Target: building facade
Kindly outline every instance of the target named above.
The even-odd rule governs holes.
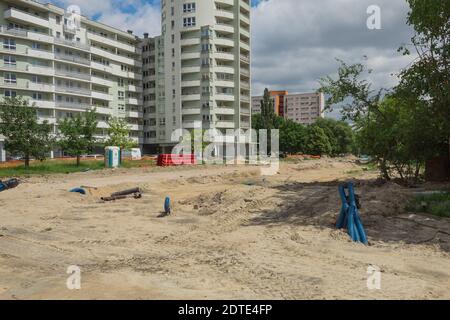
[[[224,135],[227,129],[247,129],[251,127],[250,95],[250,5],[249,0],[190,0],[161,0],[162,20],[162,38],[164,42],[165,54],[164,63],[165,69],[165,88],[161,96],[164,100],[165,127],[159,128],[158,144],[163,147],[172,148],[171,134],[176,129],[217,129]]]
[[[155,152],[170,148],[175,144],[170,140],[175,129],[215,128],[224,134],[227,129],[251,128],[250,92],[250,0],[161,0],[162,36],[138,38],[130,31],[125,32],[81,16],[78,25],[72,21],[67,11],[51,4],[43,4],[30,0],[0,0],[0,95],[6,97],[22,96],[36,106],[39,119],[46,120],[53,125],[54,134],[58,133],[58,121],[95,107],[98,115],[97,139],[107,139],[108,119],[114,117],[125,118],[131,130],[130,135],[145,152]],[[0,136],[0,161],[4,159],[3,140]]]
[[[319,118],[324,117],[324,110],[325,104],[324,95],[321,93],[295,93],[291,94],[286,91],[269,91],[270,94],[274,102],[274,110],[275,114],[298,123],[309,125],[314,123]],[[256,114],[261,113],[261,101],[263,100],[263,96],[252,97],[252,114]]]

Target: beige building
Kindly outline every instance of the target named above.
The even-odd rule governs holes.
[[[274,111],[277,115],[295,122],[307,125],[313,124],[317,119],[324,116],[325,99],[323,93],[295,93],[291,94],[286,91],[270,91],[270,94],[274,102]],[[252,97],[252,114],[261,113],[261,102],[263,98],[262,96]]]
[[[97,139],[107,139],[108,119],[115,117],[126,119],[131,130],[130,136],[137,142],[145,152],[169,151],[174,144],[171,140],[172,132],[176,129],[215,128],[224,133],[226,129],[251,128],[250,96],[250,0],[161,0],[161,36],[152,38],[145,34],[143,38],[136,37],[132,31],[125,32],[97,22],[59,7],[30,0],[0,0],[0,95],[5,97],[22,96],[37,106],[39,119],[48,121],[53,125],[54,133],[58,133],[58,121],[95,107],[98,115]],[[4,142],[0,136],[0,161],[5,159]]]
[[[58,133],[58,121],[96,107],[99,122],[96,136],[100,139],[107,139],[107,122],[110,117],[126,118],[131,131],[131,137],[143,145],[142,108],[142,59],[140,47],[140,39],[130,32],[125,32],[91,20],[77,14],[70,14],[65,10],[50,4],[45,5],[29,0],[0,0],[0,94],[5,97],[22,96],[37,106],[39,118],[53,124],[54,133]]]
[[[173,144],[170,133],[179,128],[190,130],[198,128],[220,130],[223,134],[228,129],[251,128],[250,97],[250,0],[162,0],[162,34],[165,50],[165,93],[160,95],[164,102],[164,118],[160,118],[160,126],[158,134],[158,142],[169,150]]]

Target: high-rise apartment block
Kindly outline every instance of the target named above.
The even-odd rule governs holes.
[[[314,123],[319,118],[324,117],[324,113],[325,101],[323,93],[295,93],[291,94],[286,91],[269,91],[274,103],[274,110],[275,114],[298,123],[309,125]],[[261,101],[263,100],[263,96],[252,97],[252,114],[256,114],[261,113]]]
[[[96,107],[99,122],[96,136],[100,139],[107,139],[108,119],[114,117],[126,119],[131,130],[130,135],[145,152],[169,151],[175,143],[171,140],[172,132],[176,129],[214,128],[224,133],[226,129],[251,128],[250,96],[250,0],[161,0],[162,36],[150,37],[147,33],[141,38],[134,35],[132,31],[125,32],[81,16],[78,25],[74,25],[69,11],[50,4],[43,4],[30,0],[0,0],[0,95],[5,97],[22,96],[36,105],[39,118],[50,122],[54,127],[54,132],[58,133],[58,121]],[[0,161],[4,160],[3,142],[0,136]]]

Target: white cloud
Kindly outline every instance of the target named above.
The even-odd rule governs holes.
[[[369,30],[366,26],[367,15],[366,10],[369,5],[373,4],[373,0],[267,0],[259,4],[252,13],[253,79],[253,94],[261,94],[265,87],[276,89],[287,89],[291,91],[309,91],[318,89],[318,80],[322,77],[336,72],[338,65],[334,58],[339,58],[348,62],[361,62],[364,56],[368,57],[367,65],[374,70],[371,79],[376,87],[396,85],[397,78],[391,74],[396,73],[413,59],[402,56],[396,51],[399,46],[410,39],[411,31],[406,25],[406,15],[408,8],[405,0],[377,0],[377,4],[381,7],[382,30]]]
[[[159,5],[150,3],[143,0],[93,0],[55,0],[52,2],[66,9],[70,5],[78,5],[81,9],[82,14],[89,17],[96,17],[98,21],[112,26],[124,31],[129,30],[133,30],[136,35],[140,36],[147,31],[151,36],[155,36],[159,34],[161,29],[160,22],[160,9]]]

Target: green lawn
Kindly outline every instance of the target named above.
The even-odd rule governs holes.
[[[450,192],[437,192],[439,193],[424,194],[418,195],[414,200],[409,206],[408,209],[411,211],[421,213],[426,213],[442,217],[446,217],[450,218]]]
[[[20,177],[34,175],[42,175],[64,173],[66,174],[71,173],[105,169],[103,161],[87,160],[81,161],[81,165],[78,167],[74,161],[47,160],[42,162],[34,161],[30,164],[30,168],[27,169],[22,165],[12,168],[0,168],[0,178],[11,177]],[[149,160],[142,160],[138,161],[124,160],[121,167],[126,168],[145,167],[154,166],[156,162]]]

